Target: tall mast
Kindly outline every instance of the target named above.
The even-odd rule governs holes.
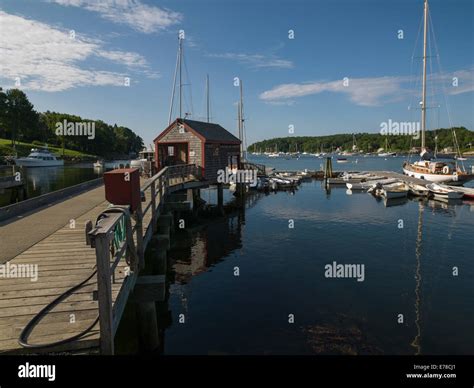
[[[209,76],[207,73],[206,80],[206,97],[207,115],[207,121],[209,124],[210,120],[210,97],[209,92],[210,94],[209,85]]]
[[[171,124],[173,109],[175,94],[176,84],[176,80],[179,66],[180,56],[180,50],[178,49],[177,53],[175,71],[174,70],[173,85],[171,99],[170,103],[169,116],[168,124]]]
[[[243,106],[243,91],[242,80],[240,80],[240,92],[239,113],[239,139],[241,140],[240,149],[240,153],[241,161],[243,158],[243,135],[244,127]]]
[[[421,106],[422,114],[422,120],[421,127],[422,131],[421,140],[421,147],[422,153],[426,146],[425,141],[426,119],[426,81],[427,59],[427,43],[428,21],[428,0],[424,0],[424,32],[423,55],[423,75],[422,98],[422,108]]]
[[[182,85],[183,87],[182,80],[182,57],[183,55],[182,38],[180,35],[179,40],[179,118],[182,118]]]

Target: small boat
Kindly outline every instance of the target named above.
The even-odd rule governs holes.
[[[93,167],[99,169],[104,168],[104,162],[101,160],[97,160],[97,161],[93,163]]]
[[[446,199],[461,199],[464,195],[464,193],[460,191],[459,192],[457,187],[456,190],[455,190],[445,185],[440,185],[435,183],[431,183],[426,186],[435,198]]]
[[[138,158],[130,161],[130,168],[139,168],[141,173],[145,173],[151,176],[153,164],[154,164],[155,151],[154,151],[153,147],[148,148],[150,149],[145,148],[139,152]]]
[[[346,163],[348,162],[347,158],[337,158],[337,163]]]
[[[24,167],[55,167],[64,165],[64,160],[58,158],[53,154],[49,151],[47,146],[44,147],[34,148],[31,149],[30,153],[27,157],[17,158],[14,159],[16,165]]]
[[[474,198],[474,188],[461,187],[457,186],[445,185],[440,185],[441,187],[445,187],[455,191],[457,192],[461,192],[463,193],[465,198]]]
[[[430,192],[425,186],[418,184],[412,183],[408,183],[409,190],[410,194],[414,195],[415,196],[428,196]]]
[[[387,199],[403,198],[407,197],[409,190],[408,186],[404,183],[398,182],[390,184],[382,185],[381,194]]]
[[[379,184],[383,185],[384,184],[389,184],[397,182],[397,179],[393,178],[381,178],[377,179],[369,180],[357,183],[346,183],[346,187],[351,190],[367,190],[376,185]]]
[[[405,183],[401,182],[393,182],[395,183],[385,184],[378,183],[369,189],[367,192],[379,197],[382,196],[388,199],[403,198],[407,197],[409,189]]]
[[[272,190],[275,186],[279,189],[289,188],[293,188],[295,185],[296,184],[292,181],[288,179],[284,179],[276,177],[271,177],[270,179],[269,177],[270,185],[272,188]]]

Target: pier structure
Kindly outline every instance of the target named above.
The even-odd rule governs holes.
[[[11,197],[10,202],[13,203],[17,201],[23,201],[26,197],[26,193],[25,180],[20,167],[13,165],[9,166],[0,166],[2,170],[10,170],[7,176],[0,176],[0,193],[2,193],[7,189],[11,190]]]
[[[210,182],[203,179],[200,167],[192,164],[165,167],[152,177],[141,184],[142,201],[132,214],[127,206],[114,206],[104,200],[103,186],[80,195],[84,203],[90,195],[89,210],[85,203],[77,215],[72,209],[75,197],[26,215],[17,221],[3,222],[1,236],[11,244],[16,239],[22,239],[19,233],[29,232],[28,226],[39,227],[40,218],[48,234],[31,232],[37,241],[27,241],[20,251],[0,263],[0,353],[18,354],[25,353],[54,353],[61,352],[85,354],[94,353],[115,354],[114,340],[125,306],[130,299],[138,303],[137,314],[141,316],[142,334],[148,337],[142,342],[150,347],[156,346],[157,337],[152,329],[155,301],[160,300],[160,290],[164,289],[164,269],[166,265],[166,252],[169,248],[176,214],[190,209],[196,194],[192,192],[208,186]],[[62,226],[57,227],[64,206],[68,206],[70,211],[63,216]],[[17,222],[22,223],[23,232],[16,227]],[[33,320],[37,320],[31,328],[25,326]],[[22,333],[23,347],[18,341]],[[71,342],[67,339],[75,336],[79,336]]]

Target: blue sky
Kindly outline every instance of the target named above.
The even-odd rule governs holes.
[[[296,135],[319,135],[346,132],[378,132],[383,121],[414,121],[419,119],[419,110],[407,110],[408,105],[417,106],[419,89],[413,82],[421,69],[421,48],[419,40],[412,69],[412,59],[424,5],[422,0],[354,0],[288,1],[180,0],[166,1],[138,0],[97,1],[87,0],[0,0],[0,87],[13,87],[16,76],[38,111],[52,110],[131,127],[148,143],[166,127],[176,57],[178,29],[186,32],[185,53],[190,85],[185,86],[186,111],[191,111],[191,94],[193,119],[203,119],[205,114],[204,91],[206,73],[210,75],[212,119],[235,133],[238,89],[232,85],[234,77],[242,78],[244,87],[247,142],[288,135],[288,125],[294,125]],[[448,116],[442,96],[447,96],[452,124],[474,129],[474,24],[474,2],[470,0],[430,0],[430,7],[442,68],[441,73],[433,56],[433,105],[441,104],[441,109],[431,109],[429,126],[448,126]],[[131,86],[123,86],[123,77],[131,77]],[[453,76],[458,78],[458,87],[452,86]],[[288,39],[289,29],[294,30],[294,39]],[[398,30],[403,30],[404,39],[398,39]],[[70,30],[75,30],[75,39],[70,38]],[[344,77],[348,78],[348,84],[343,84]]]

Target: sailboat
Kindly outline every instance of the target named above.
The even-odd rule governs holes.
[[[388,142],[388,138],[386,138],[384,152],[377,153],[379,157],[383,157],[396,156],[396,154],[395,152],[391,152],[389,151]]]
[[[424,0],[424,29],[423,52],[423,74],[422,91],[421,112],[421,145],[420,160],[413,163],[406,161],[403,165],[403,171],[405,175],[438,183],[442,182],[459,181],[465,181],[474,179],[474,176],[468,174],[464,171],[455,163],[450,163],[438,161],[432,161],[431,155],[426,146],[425,136],[426,128],[426,114],[427,106],[426,102],[427,98],[426,93],[427,87],[426,83],[427,77],[427,46],[429,10],[428,0]],[[456,140],[455,133],[452,134]]]

